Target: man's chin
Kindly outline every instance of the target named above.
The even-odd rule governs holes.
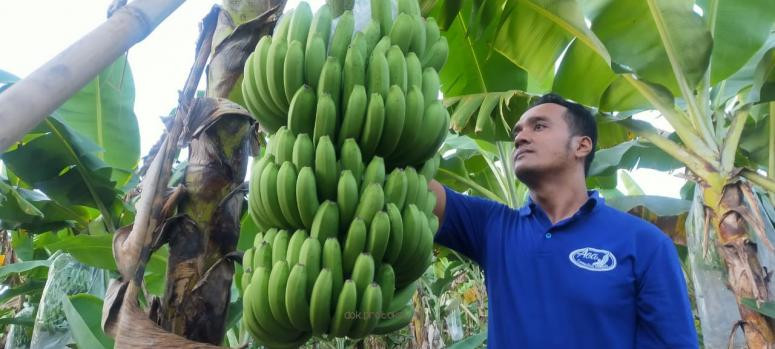
[[[541,173],[540,169],[524,165],[515,165],[515,174],[518,179],[522,182],[526,184],[536,183],[534,182],[540,177],[540,173]]]

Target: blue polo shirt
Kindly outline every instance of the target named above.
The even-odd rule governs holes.
[[[591,192],[588,200],[575,215],[553,225],[540,207],[531,201],[517,211],[499,203],[460,194],[445,187],[447,200],[444,219],[435,241],[465,255],[478,263],[483,270],[489,298],[488,348],[617,348],[697,348],[698,344],[684,277],[675,248],[671,240],[655,226],[634,216],[607,206],[597,192]]]

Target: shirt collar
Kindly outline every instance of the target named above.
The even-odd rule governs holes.
[[[591,190],[587,192],[588,198],[586,202],[583,204],[579,210],[579,212],[584,214],[592,212],[596,208],[600,206],[604,205],[605,201],[603,197],[602,198],[597,190]],[[527,201],[525,205],[519,209],[520,216],[526,216],[532,214],[536,209],[541,210],[540,206],[535,203],[529,195]]]

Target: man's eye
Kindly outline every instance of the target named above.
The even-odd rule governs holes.
[[[537,124],[534,126],[534,130],[538,130],[544,128],[545,128],[545,126],[541,124]]]

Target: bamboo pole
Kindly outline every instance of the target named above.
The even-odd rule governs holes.
[[[136,0],[114,13],[109,19],[63,51],[25,78],[16,83],[0,94],[0,151],[5,150],[20,139],[74,94],[87,84],[105,68],[131,47],[146,37],[168,16],[186,0]]]

